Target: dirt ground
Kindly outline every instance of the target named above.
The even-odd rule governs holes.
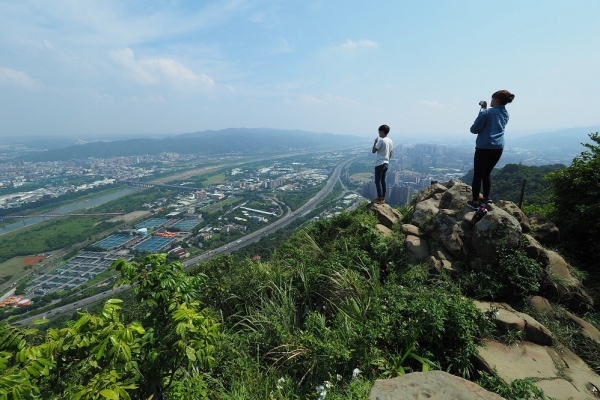
[[[23,260],[23,265],[25,266],[29,266],[34,265],[41,261],[46,259],[48,257],[44,256],[32,256],[30,257],[25,257]]]
[[[124,215],[117,216],[113,218],[110,219],[109,222],[116,222],[123,221],[127,222],[135,220],[146,216],[150,214],[150,211],[142,210],[144,211],[136,211],[128,213]]]

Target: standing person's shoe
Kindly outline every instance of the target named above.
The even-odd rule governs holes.
[[[379,198],[375,198],[371,200],[371,203],[374,204],[378,204],[380,199]]]
[[[483,204],[493,204],[493,200],[490,198],[483,198],[482,203]]]
[[[480,203],[479,202],[475,203],[474,201],[468,201],[467,204],[467,206],[473,210],[478,210]]]
[[[385,204],[385,200],[382,198],[380,199],[379,200],[379,204]]]

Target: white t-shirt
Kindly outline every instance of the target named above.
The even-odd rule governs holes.
[[[390,155],[393,149],[393,144],[392,140],[388,137],[379,138],[374,147],[379,150],[375,153],[377,157],[376,166],[379,166],[385,163],[389,163]]]

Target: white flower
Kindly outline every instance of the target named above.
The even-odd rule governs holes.
[[[336,374],[336,379],[338,382],[342,380],[342,376],[340,374]]]
[[[316,387],[316,392],[318,396],[318,400],[324,400],[326,396],[327,392],[323,385],[320,385]]]
[[[355,368],[352,373],[352,377],[353,379],[357,377],[362,371],[359,368]]]
[[[325,381],[324,383],[326,388],[331,388],[333,386],[331,382],[329,381]]]

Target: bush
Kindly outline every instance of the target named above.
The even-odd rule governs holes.
[[[600,256],[600,184],[600,137],[597,132],[589,135],[595,144],[584,143],[583,145],[588,149],[575,158],[569,167],[550,173],[547,177],[551,184],[551,197],[555,211],[552,215],[552,219],[561,227],[561,236],[569,245],[569,249],[582,260],[587,261],[597,260]]]

